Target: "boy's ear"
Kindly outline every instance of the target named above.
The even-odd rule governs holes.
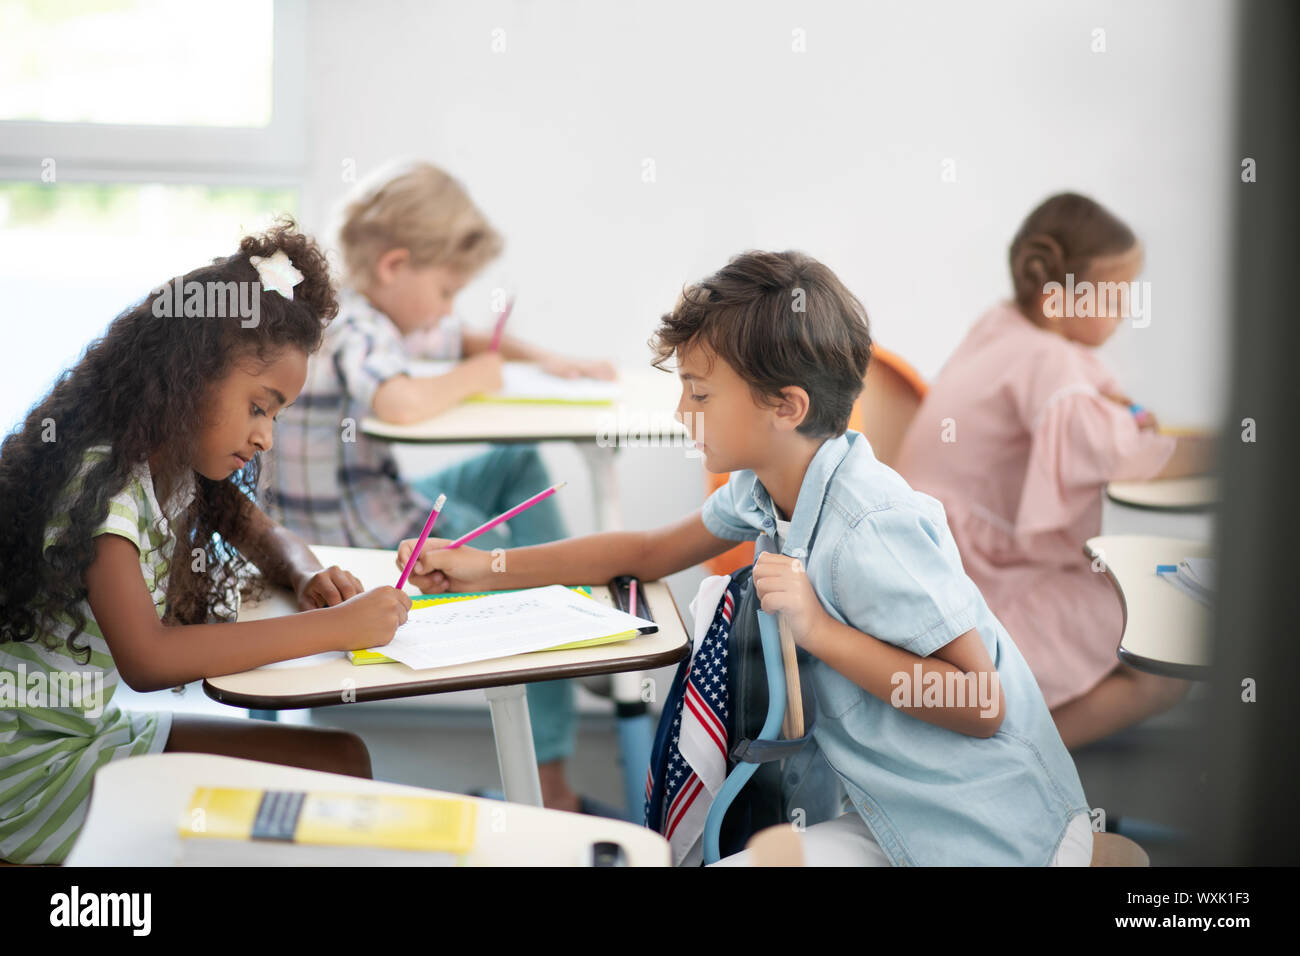
[[[805,420],[810,410],[810,399],[806,390],[798,386],[787,386],[781,390],[781,398],[774,410],[778,426],[785,430],[793,431]]]
[[[394,248],[385,252],[376,260],[374,268],[374,275],[377,280],[385,284],[392,281],[397,271],[410,260],[410,250],[403,248]]]

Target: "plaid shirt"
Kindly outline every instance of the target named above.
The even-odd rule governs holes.
[[[368,437],[361,430],[361,419],[371,413],[371,402],[380,384],[397,375],[409,375],[412,357],[459,358],[461,348],[459,324],[450,317],[432,330],[417,332],[405,339],[393,322],[358,293],[348,290],[341,295],[339,316],[327,327],[323,347],[309,359],[307,380],[294,405],[279,414],[260,497],[269,516],[311,544],[392,549],[405,537],[417,536],[433,504],[402,480],[388,443]]]

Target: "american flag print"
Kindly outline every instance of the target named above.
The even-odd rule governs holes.
[[[646,826],[664,835],[670,844],[674,865],[691,865],[691,860],[702,855],[701,840],[709,805],[725,779],[728,767],[728,640],[734,612],[740,600],[740,584],[731,579],[719,599],[710,626],[694,652],[682,695],[677,701],[667,749],[662,820],[649,820],[653,778],[647,773]]]

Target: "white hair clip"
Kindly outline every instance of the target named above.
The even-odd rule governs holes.
[[[284,250],[278,250],[270,257],[250,256],[249,261],[256,269],[260,277],[263,288],[278,292],[287,299],[293,300],[293,288],[305,279],[303,274],[295,268]]]

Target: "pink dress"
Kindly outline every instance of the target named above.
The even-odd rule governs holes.
[[[1172,455],[1177,439],[1138,428],[1129,410],[1100,393],[1122,391],[1092,349],[1035,326],[1008,302],[983,314],[953,353],[930,389],[904,439],[896,469],[915,488],[942,501],[965,568],[1030,665],[1050,709],[1087,692],[1115,667],[1123,619],[1119,599],[1103,574],[1093,571],[1082,550],[1085,540],[1100,533],[1103,486],[1110,480],[1153,478]]]

